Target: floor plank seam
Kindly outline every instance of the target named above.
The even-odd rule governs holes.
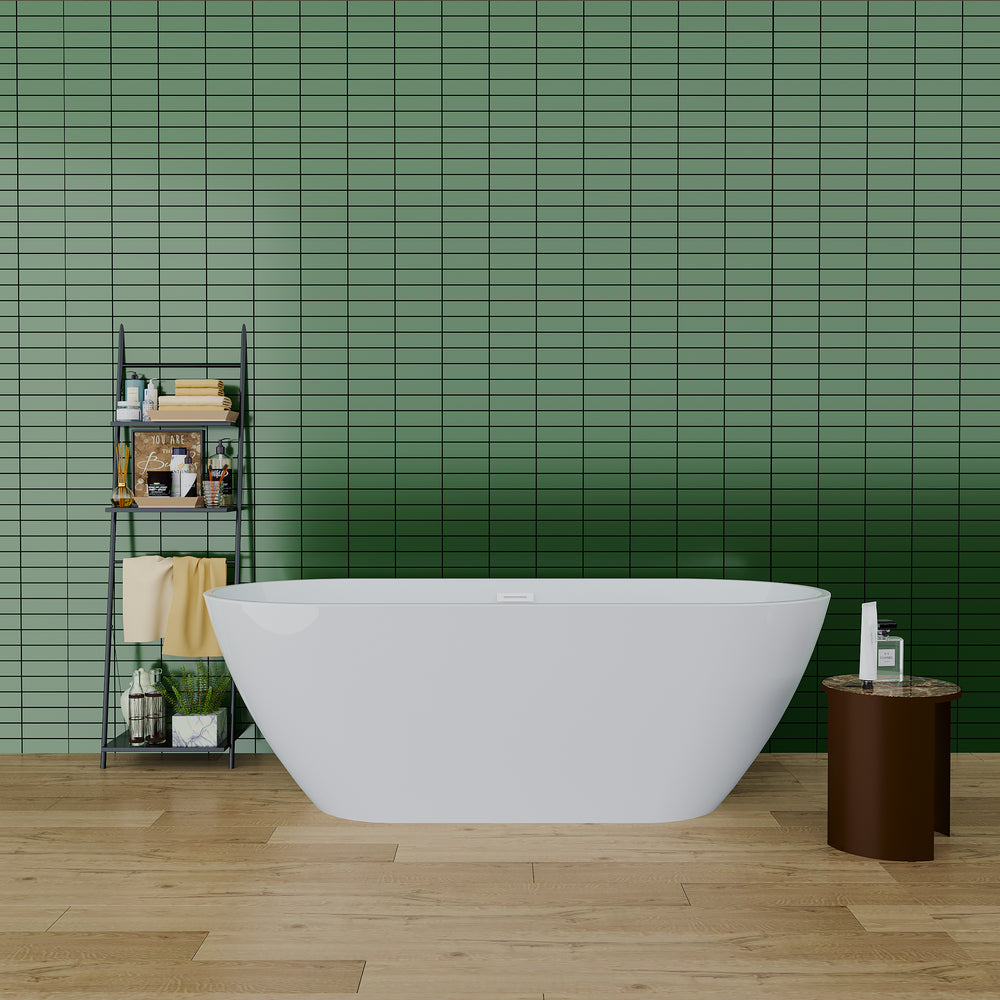
[[[73,907],[67,906],[45,929],[46,932],[50,931],[69,911]]]
[[[191,957],[190,961],[196,961],[201,951],[207,942],[210,936],[211,931],[205,931],[201,941]]]

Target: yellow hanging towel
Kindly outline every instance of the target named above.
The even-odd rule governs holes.
[[[209,616],[203,596],[205,591],[226,585],[226,560],[222,558],[201,558],[176,555],[173,559],[173,593],[163,646],[163,654],[192,657],[222,655]]]

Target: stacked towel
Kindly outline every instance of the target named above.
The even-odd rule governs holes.
[[[224,382],[220,379],[215,379],[179,378],[175,380],[175,388],[178,394],[190,394],[186,390],[198,389],[209,390],[214,394],[222,395],[224,391]]]
[[[232,400],[224,394],[225,388],[222,379],[177,378],[175,382],[175,395],[159,396],[157,419],[163,422],[181,422],[235,423],[238,413],[232,409]]]
[[[221,411],[231,410],[232,403],[230,398],[224,395],[224,382],[220,379],[177,378],[175,382],[175,395],[159,396],[159,408],[166,417],[190,412],[182,407],[197,407],[207,410],[210,419],[216,419],[211,415],[218,412],[218,419],[223,419]],[[201,418],[205,414],[197,414]]]
[[[215,407],[227,410],[231,408],[232,402],[230,398],[225,396],[171,395],[159,396],[159,409],[184,406],[207,407]]]
[[[175,382],[175,395],[160,396],[159,403],[160,408],[182,405],[191,405],[203,407],[221,406],[226,409],[231,408],[231,401],[224,393],[224,382],[220,379],[177,378]]]

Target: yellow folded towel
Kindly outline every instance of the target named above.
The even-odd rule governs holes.
[[[158,398],[158,408],[187,406],[192,407],[219,406],[228,408],[233,404],[229,397],[221,396],[177,396],[165,395]]]
[[[219,379],[203,378],[205,379],[189,378],[179,378],[175,380],[175,388],[187,387],[188,388],[217,388],[221,390],[223,387],[223,381]]]
[[[224,395],[224,390],[221,385],[217,387],[198,387],[176,386],[176,394],[179,396],[195,396],[203,398],[205,397],[220,396]]]
[[[164,654],[189,657],[222,655],[209,616],[203,596],[205,591],[226,585],[226,560],[222,558],[200,558],[188,556],[181,556],[173,558],[173,595],[162,650]]]
[[[158,640],[165,634],[173,593],[173,560],[156,555],[122,559],[122,602],[124,642],[144,642]]]

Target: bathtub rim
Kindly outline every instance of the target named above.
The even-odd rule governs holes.
[[[304,599],[300,600],[261,599],[243,595],[268,586],[280,586],[284,584],[321,584],[331,581],[342,583],[350,580],[375,581],[391,586],[396,580],[411,584],[442,581],[497,584],[550,583],[589,581],[643,582],[654,583],[661,581],[730,584],[758,584],[762,586],[777,587],[802,594],[784,599],[724,601],[712,600],[681,601],[675,600],[635,600],[610,602],[606,600],[548,600],[537,602],[510,602],[519,606],[545,607],[606,606],[663,607],[715,607],[724,608],[781,606],[831,600],[831,592],[822,588],[778,581],[688,577],[553,577],[531,578],[489,577],[316,577],[231,584],[205,591],[204,597],[235,604],[276,607],[315,607],[416,606],[457,608],[490,606],[506,602],[491,600],[375,600],[353,601]]]

